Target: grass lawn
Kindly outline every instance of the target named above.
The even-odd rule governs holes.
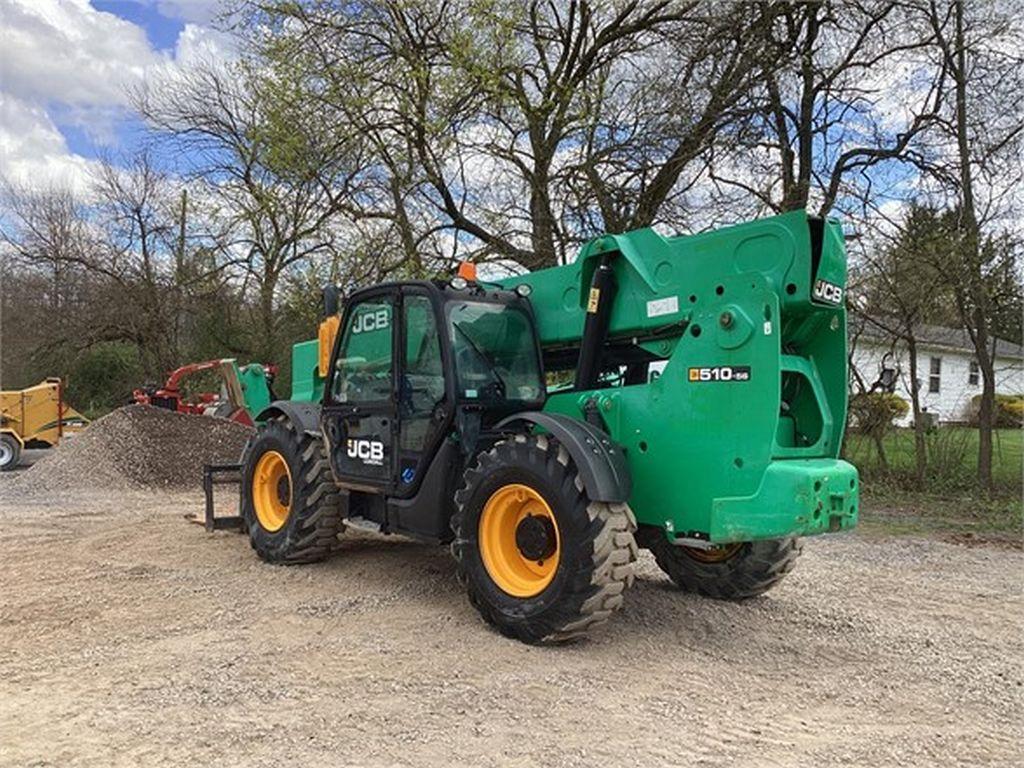
[[[894,490],[890,488],[874,488],[868,483],[862,486],[860,516],[857,530],[864,535],[901,536],[927,536],[967,544],[975,543],[1024,548],[1024,530],[1022,524],[1023,507],[1020,498],[1006,497],[983,500],[967,494],[934,494]]]
[[[940,427],[925,437],[929,455],[933,468],[929,473],[930,479],[944,487],[967,484],[977,471],[978,430],[962,427]],[[993,478],[996,484],[1007,491],[1020,495],[1024,457],[1024,429],[1001,429],[994,432]],[[912,429],[896,429],[884,438],[883,445],[892,472],[897,475],[912,473],[914,468],[914,435]],[[857,466],[867,478],[877,474],[881,468],[873,441],[863,435],[851,434],[847,440],[846,458]]]
[[[1024,431],[1017,429],[997,430],[994,436],[993,477],[998,490],[992,499],[983,499],[973,486],[977,463],[978,431],[962,427],[941,427],[925,437],[930,461],[925,492],[907,490],[914,468],[914,435],[910,429],[895,430],[882,441],[891,468],[888,474],[882,470],[873,441],[862,435],[851,434],[847,442],[845,457],[857,466],[863,477],[860,528],[866,534],[903,535],[933,535],[965,543],[980,542],[1022,546],[1022,465],[1024,461]]]

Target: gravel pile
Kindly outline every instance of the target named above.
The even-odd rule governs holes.
[[[150,406],[130,405],[117,410],[95,421],[83,432],[64,441],[9,484],[3,491],[21,494],[51,493],[95,489],[102,490],[141,489],[183,489],[201,486],[203,464],[238,462],[246,442],[253,432],[252,428],[222,419],[182,414]]]

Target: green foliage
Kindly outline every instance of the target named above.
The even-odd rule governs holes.
[[[966,427],[941,426],[925,436],[927,462],[924,490],[930,493],[954,493],[976,490],[976,475],[978,430]],[[875,492],[885,489],[910,490],[915,488],[915,446],[913,429],[892,429],[882,438],[889,466],[887,471],[881,466],[871,436],[853,432],[848,436],[843,457],[856,465],[864,480],[864,487]],[[1021,497],[1022,489],[1021,465],[1024,460],[1024,431],[1018,429],[998,429],[994,434],[993,480],[997,495]]]
[[[866,262],[855,270],[860,293],[867,301],[864,313],[894,328],[903,329],[925,323],[954,327],[959,326],[959,319],[936,264],[951,263],[956,257],[956,246],[948,218],[940,209],[913,203],[900,224],[897,236],[889,246],[867,256]]]
[[[975,480],[975,468],[968,456],[976,460],[977,450],[976,431],[945,427],[939,427],[926,436],[927,470],[930,485],[934,488],[963,489],[971,487]]]
[[[859,394],[851,398],[849,407],[851,418],[851,424],[854,428],[867,435],[881,437],[893,427],[894,421],[907,415],[910,405],[896,394],[879,392]]]
[[[1009,395],[1001,394],[995,394],[994,420],[993,428],[1018,428],[1024,425],[1024,394]],[[972,398],[968,411],[971,423],[976,425],[980,407],[981,395],[977,395]]]
[[[133,344],[122,342],[109,342],[96,345],[82,352],[73,363],[67,376],[68,400],[74,407],[88,416],[94,417],[128,402],[133,389],[143,384],[145,374],[138,350]]]
[[[1001,395],[996,396],[997,407],[1000,415],[1004,415],[1008,420],[1012,420],[1014,426],[1020,426],[1024,425],[1024,395],[1005,396]]]

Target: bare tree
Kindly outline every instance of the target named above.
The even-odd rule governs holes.
[[[958,314],[971,339],[982,376],[982,390],[979,412],[978,480],[984,489],[992,490],[993,425],[995,401],[994,339],[991,333],[1008,281],[1019,282],[1015,246],[1006,234],[1018,225],[1024,165],[1024,29],[1014,8],[994,3],[966,4],[961,0],[931,0],[926,8],[934,36],[934,49],[949,74],[949,101],[935,132],[937,144],[948,162],[934,162],[930,172],[954,210],[955,257],[935,264],[949,286]]]
[[[601,230],[622,231],[665,222],[677,228],[687,226],[691,204],[685,194],[704,177],[715,161],[711,149],[729,141],[729,136],[749,114],[748,97],[765,70],[774,66],[775,53],[769,35],[777,9],[749,4],[713,5],[693,3],[683,17],[656,31],[658,35],[634,56],[609,63],[598,86],[598,95],[587,115],[585,152],[569,179],[581,199],[578,205],[597,208]]]
[[[886,176],[878,171],[880,165],[894,160],[921,167],[927,161],[916,144],[925,130],[937,120],[945,90],[946,65],[925,55],[936,36],[919,12],[899,0],[812,0],[799,3],[761,3],[765,15],[774,9],[772,34],[775,47],[775,65],[763,68],[759,87],[753,91],[749,120],[735,137],[734,148],[741,153],[722,169],[712,169],[711,178],[724,191],[738,191],[770,211],[811,208],[823,216],[845,198],[851,198],[856,207],[865,198],[877,199],[876,185],[886,186]]]
[[[143,152],[124,163],[100,162],[89,201],[79,200],[66,190],[36,191],[7,184],[2,201],[4,227],[0,234],[21,279],[47,278],[47,289],[39,294],[46,311],[32,336],[39,355],[50,355],[63,367],[77,354],[103,342],[129,342],[137,348],[148,369],[155,373],[180,364],[183,351],[182,329],[196,301],[221,288],[224,261],[212,246],[213,237],[196,224],[198,217],[185,221],[180,188],[155,168],[149,156]],[[21,301],[20,306],[34,312],[30,301]]]
[[[338,136],[312,130],[319,117],[307,111],[301,118],[293,100],[289,99],[288,81],[263,79],[244,62],[234,65],[206,62],[135,91],[134,104],[151,126],[191,159],[190,178],[207,181],[206,191],[215,202],[228,235],[219,244],[246,265],[249,277],[255,282],[259,299],[256,321],[259,330],[257,350],[265,359],[274,360],[281,350],[276,311],[276,292],[282,276],[293,266],[332,252],[335,218],[344,208],[356,174],[350,170],[348,146],[321,143],[324,138],[334,142]]]
[[[908,367],[906,385],[910,396],[915,446],[914,483],[919,490],[924,488],[927,472],[926,426],[921,405],[921,377],[918,367],[919,334],[923,324],[945,322],[950,313],[942,310],[948,299],[948,292],[935,265],[950,255],[950,244],[941,221],[942,212],[924,205],[914,203],[900,221],[886,221],[879,211],[875,215],[883,220],[873,229],[872,248],[863,255],[858,295],[864,300],[856,312],[861,321],[889,338],[906,352]]]
[[[655,221],[680,184],[685,171],[705,153],[729,119],[762,53],[755,16],[743,6],[634,0],[616,4],[583,1],[480,4],[455,0],[438,3],[385,0],[357,5],[317,2],[255,3],[253,27],[269,31],[263,52],[283,70],[299,66],[307,71],[310,88],[346,122],[360,128],[383,178],[397,191],[390,200],[378,195],[411,243],[448,230],[454,249],[511,259],[530,269],[561,263],[580,241],[603,230],[647,225]],[[624,104],[645,104],[626,124]]]
[[[89,290],[89,276],[84,267],[93,261],[98,240],[87,224],[81,203],[66,189],[33,189],[4,180],[0,196],[0,243],[3,249],[3,302],[5,333],[0,364],[17,378],[32,368],[31,360],[51,352],[60,360],[64,359],[61,348],[63,340],[78,332],[76,306],[82,303]],[[84,330],[95,334],[100,322]]]

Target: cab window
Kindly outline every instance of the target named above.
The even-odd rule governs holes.
[[[445,383],[441,352],[440,338],[432,304],[426,296],[413,295],[406,297],[404,304],[405,350],[403,359],[402,404],[411,412],[429,411],[445,397]]]
[[[354,306],[348,315],[337,357],[331,395],[336,402],[355,403],[385,401],[390,399],[392,388],[392,304],[390,299],[378,299],[361,302]]]
[[[544,389],[539,366],[539,356],[531,322],[526,313],[518,308],[505,305],[468,301],[455,301],[448,304],[448,329],[454,353],[458,394],[463,399],[486,401],[506,400],[521,401],[536,401],[543,398]]]

